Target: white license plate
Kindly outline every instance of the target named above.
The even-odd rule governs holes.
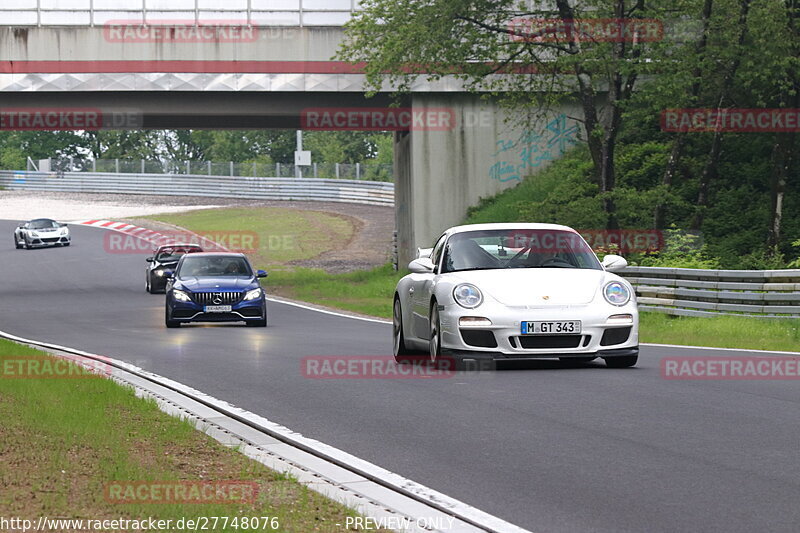
[[[581,334],[581,321],[536,321],[524,322],[521,323],[521,335],[528,335],[569,334]]]
[[[204,312],[209,313],[218,313],[231,312],[233,306],[227,305],[213,305],[204,307]]]

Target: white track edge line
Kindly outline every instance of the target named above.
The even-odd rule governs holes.
[[[309,310],[321,313],[340,317],[353,319],[367,322],[385,324],[392,324],[392,321],[384,319],[367,317],[321,308],[315,306],[281,298],[279,298],[268,296],[267,300],[272,302]]]
[[[800,356],[800,352],[766,350],[743,348],[708,347],[707,346],[677,345],[650,343],[640,343],[640,346],[645,346],[669,348],[688,349],[718,351],[754,352],[755,353],[772,354]]]

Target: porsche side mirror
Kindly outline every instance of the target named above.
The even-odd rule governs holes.
[[[259,278],[265,278],[269,275],[268,274],[266,271],[262,270],[258,270],[256,274],[256,277]]]
[[[154,261],[154,257],[148,257],[144,260],[149,263],[155,262]]]
[[[409,263],[408,266],[409,271],[413,273],[424,274],[433,272],[434,268],[434,265],[432,261],[429,257],[423,257],[414,260]]]
[[[167,269],[165,270],[164,270],[163,274],[166,279],[174,279],[175,272],[172,270]]]
[[[608,254],[603,258],[602,264],[605,269],[610,272],[616,272],[621,270],[625,268],[628,264],[626,260],[622,257],[617,255],[612,254]]]

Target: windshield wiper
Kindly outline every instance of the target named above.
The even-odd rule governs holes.
[[[533,265],[521,265],[517,266],[510,266],[506,267],[507,269],[518,268],[538,269],[549,268],[579,268],[572,265],[549,265],[545,266],[539,265],[531,266]]]

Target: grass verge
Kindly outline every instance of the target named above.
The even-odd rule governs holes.
[[[390,264],[375,269],[341,274],[330,274],[322,270],[298,267],[288,264],[293,261],[313,258],[329,250],[343,248],[352,237],[356,229],[350,219],[324,212],[278,208],[222,208],[175,214],[154,215],[147,218],[172,224],[200,234],[216,234],[228,232],[255,232],[258,236],[258,251],[248,254],[255,268],[269,268],[269,276],[264,283],[267,293],[369,315],[391,317],[392,296],[396,282],[404,275],[393,271]]]
[[[290,271],[273,271],[264,283],[267,292],[290,298],[383,318],[391,318],[394,291],[397,281],[406,274],[393,271],[391,264],[375,269],[342,274],[330,274],[321,270],[300,268]]]
[[[314,531],[343,531],[346,516],[354,516],[353,511],[260,464],[231,449],[225,447],[195,428],[189,421],[174,418],[160,411],[155,402],[136,397],[132,390],[102,377],[80,373],[71,377],[44,371],[46,362],[62,361],[30,348],[0,339],[0,453],[0,478],[4,487],[0,494],[0,516],[37,520],[41,516],[77,519],[119,519],[140,520],[149,517],[174,520],[207,517],[274,517],[278,529],[258,527],[250,530],[276,530],[304,533]],[[231,481],[238,483],[255,483],[258,488],[256,497],[246,501],[219,501],[195,503],[119,503],[110,496],[109,485],[142,482],[147,487],[178,480],[200,483]],[[220,521],[214,531],[241,531],[245,528],[223,527]],[[78,528],[61,524],[47,530],[69,531]],[[35,372],[29,361],[38,362]]]
[[[226,208],[199,210],[176,214],[166,214],[143,217],[164,222],[188,229],[199,234],[221,235],[242,233],[247,234],[254,233],[257,237],[255,244],[257,249],[250,255],[256,268],[270,267],[288,262],[313,258],[326,251],[343,248],[353,236],[356,229],[351,219],[326,212],[270,207],[268,208]]]
[[[795,319],[761,319],[731,316],[705,317],[681,317],[665,315],[660,313],[640,313],[640,341],[646,343],[689,345],[728,348],[786,351],[800,351],[800,325]]]

